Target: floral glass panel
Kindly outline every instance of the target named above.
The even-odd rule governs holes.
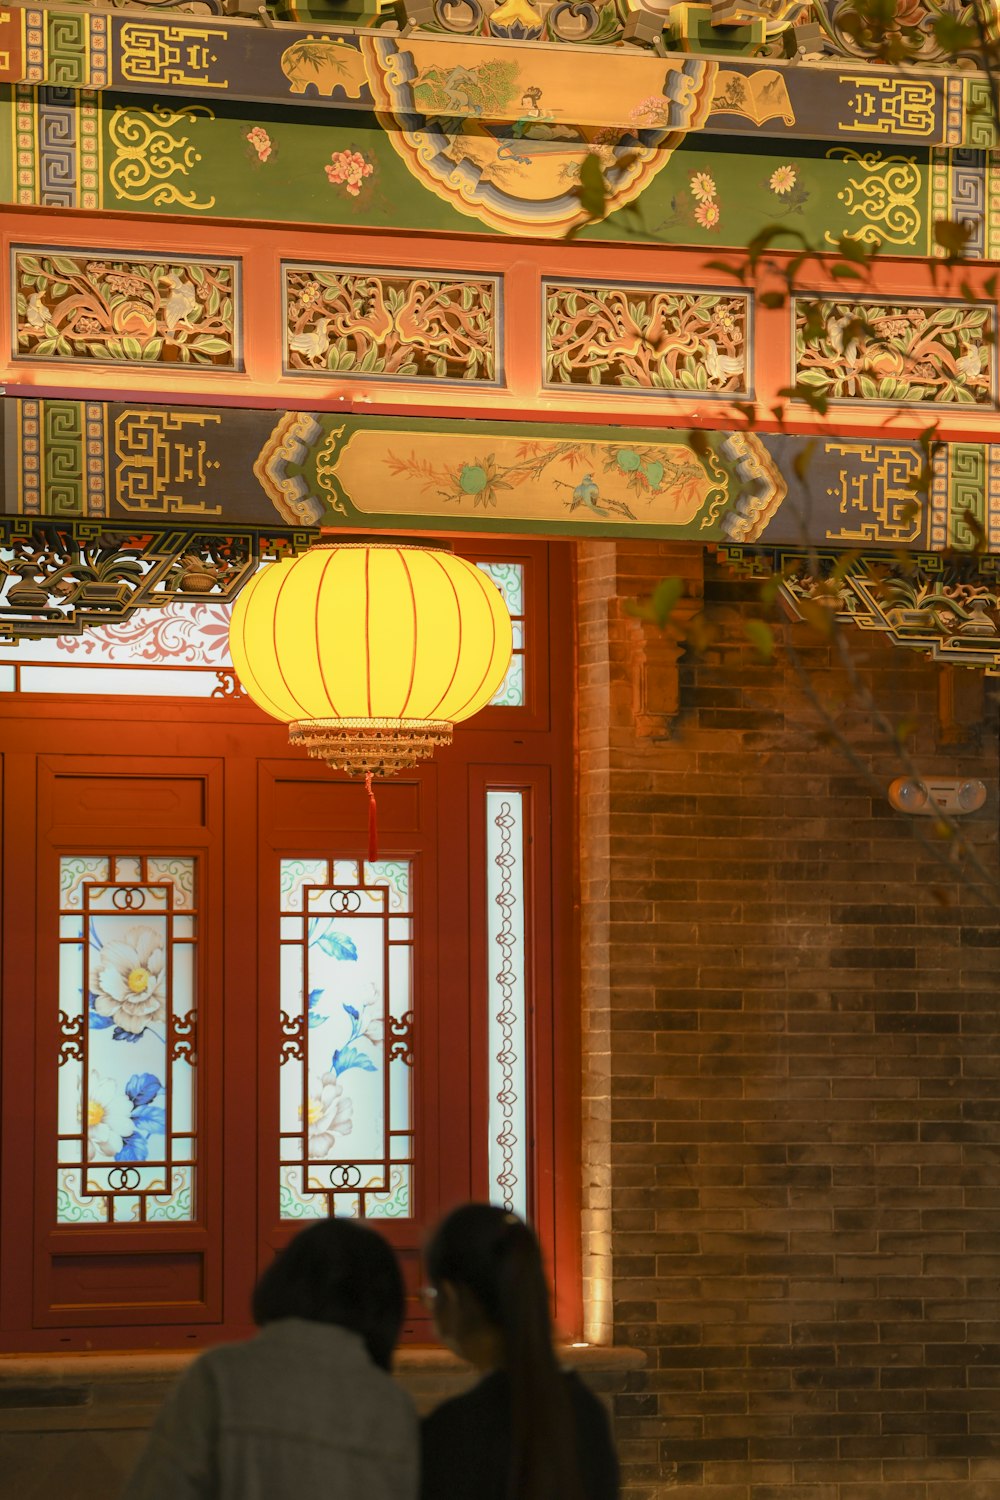
[[[489,1088],[489,1175],[491,1200],[524,1217],[527,1211],[526,1081],[527,1077],[524,832],[525,794],[517,789],[487,789],[487,920]]]
[[[240,690],[228,652],[229,605],[214,603],[171,603],[163,607],[138,610],[126,620],[89,628],[77,636],[63,635],[37,640],[0,643],[0,691],[15,692],[222,698],[237,696]]]
[[[512,621],[513,649],[511,664],[504,679],[491,701],[491,706],[521,707],[526,703],[525,646],[525,589],[523,565],[504,561],[491,562],[479,561],[476,565],[489,576],[502,593]]]
[[[57,1221],[61,1224],[190,1221],[195,1217],[196,1131],[196,950],[198,917],[194,858],[117,855],[64,856],[60,861]]]
[[[412,1099],[413,953],[412,868],[407,859],[360,864],[352,859],[283,859],[280,868],[280,1211],[282,1220],[325,1217],[406,1218],[412,1214],[414,1140]]]

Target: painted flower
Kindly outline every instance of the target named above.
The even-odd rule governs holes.
[[[374,167],[360,152],[348,150],[332,153],[330,163],[326,165],[325,172],[331,184],[343,184],[347,192],[353,196],[359,196],[363,180],[373,174]]]
[[[664,96],[649,96],[638,103],[630,112],[630,119],[636,123],[663,123],[669,108],[668,102]]]
[[[95,260],[87,263],[86,270],[88,275],[97,278],[103,277],[107,269],[106,262]]]
[[[697,172],[691,175],[690,184],[692,194],[698,202],[703,203],[714,200],[717,192],[716,185],[713,178],[705,172]]]
[[[790,164],[776,169],[769,179],[769,185],[772,192],[779,195],[784,195],[790,192],[797,182],[797,175],[795,170]]]
[[[307,307],[318,299],[322,294],[322,289],[319,283],[313,280],[305,283],[300,290],[299,297],[302,307]]]
[[[714,228],[720,221],[720,210],[718,204],[714,201],[709,200],[698,203],[694,212],[697,223],[704,228],[709,229]]]
[[[102,1077],[95,1071],[91,1071],[87,1110],[88,1160],[115,1159],[123,1149],[124,1143],[135,1131],[132,1116],[133,1104],[117,1080]]]
[[[336,1072],[330,1071],[320,1077],[318,1088],[314,1087],[310,1093],[307,1117],[309,1160],[325,1160],[332,1154],[337,1138],[351,1133],[353,1122],[353,1105],[349,1098],[344,1097],[343,1087],[338,1081]]]
[[[106,943],[95,962],[95,993],[92,1006],[98,1015],[112,1018],[116,1026],[129,1033],[140,1034],[148,1024],[163,1022],[166,1017],[166,960],[160,935],[150,926],[136,926],[127,930],[121,941]]]
[[[247,132],[246,138],[262,163],[267,161],[272,152],[272,143],[266,130],[260,126],[255,126]]]

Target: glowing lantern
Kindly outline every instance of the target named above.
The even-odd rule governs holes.
[[[271,716],[289,723],[289,740],[349,774],[364,774],[371,797],[371,778],[411,766],[451,740],[454,723],[467,719],[490,701],[507,672],[512,652],[512,624],[501,593],[480,568],[440,547],[408,542],[349,542],[327,544],[260,570],[237,597],[230,624],[230,650],[237,673],[249,696]]]

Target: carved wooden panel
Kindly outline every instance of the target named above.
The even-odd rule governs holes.
[[[11,249],[11,271],[16,312],[12,337],[12,355],[19,359],[203,367],[225,370],[241,370],[240,265],[238,261],[134,254],[126,258],[109,257],[101,252],[51,250],[47,247],[17,246]]]
[[[993,305],[913,300],[882,301],[855,299],[829,299],[798,296],[793,300],[796,332],[794,380],[835,401],[991,406],[996,398],[995,362],[996,317]]]
[[[699,393],[743,397],[752,394],[751,305],[749,294],[601,282],[583,284],[552,280],[543,283],[545,384],[552,387],[589,386],[656,394]]]
[[[489,384],[501,382],[501,282],[495,276],[428,275],[407,270],[369,270],[328,265],[286,263],[283,267],[285,318],[284,366],[286,373],[332,374],[399,380],[449,379]]]

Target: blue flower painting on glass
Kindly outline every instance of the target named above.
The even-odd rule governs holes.
[[[279,1190],[282,1218],[320,1217],[329,1214],[375,1217],[408,1215],[412,1153],[410,1114],[411,928],[409,862],[389,861],[361,866],[346,860],[284,860],[281,867],[281,1160]]]
[[[194,943],[195,939],[194,864],[192,859],[121,856],[114,858],[65,857],[61,862],[60,943],[60,1028],[57,1216],[59,1223],[181,1221],[194,1217],[195,1128],[194,1113]]]

